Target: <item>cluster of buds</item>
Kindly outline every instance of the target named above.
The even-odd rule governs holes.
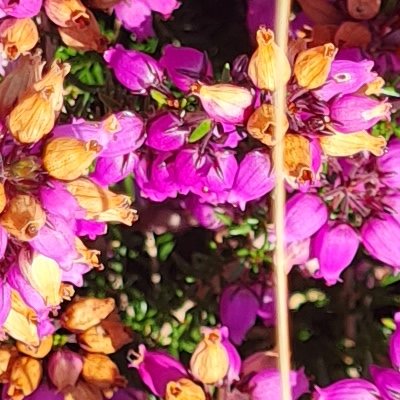
[[[63,82],[70,65],[55,62],[46,68],[41,59],[40,52],[21,56],[9,66],[10,71],[0,84],[0,91],[3,95],[0,101],[1,132],[0,223],[1,244],[0,248],[1,292],[3,300],[0,316],[1,327],[5,333],[29,346],[38,346],[42,338],[52,333],[54,328],[49,318],[49,313],[55,313],[64,299],[69,300],[74,292],[73,285],[82,286],[82,275],[93,268],[101,267],[98,257],[99,252],[87,248],[80,238],[86,236],[95,237],[106,232],[106,222],[113,221],[131,225],[136,219],[135,211],[130,208],[131,200],[128,196],[116,194],[107,189],[107,185],[87,175],[94,160],[107,160],[108,153],[114,154],[120,144],[122,128],[118,121],[118,116],[111,116],[103,123],[91,123],[93,137],[85,138],[63,135],[55,124],[63,104]],[[105,139],[99,144],[100,131]]]
[[[83,399],[94,400],[110,399],[118,389],[126,386],[126,379],[121,376],[117,366],[108,356],[132,341],[132,334],[121,322],[115,309],[115,303],[113,299],[79,298],[70,304],[60,317],[61,327],[64,333],[55,342],[55,336],[51,335],[42,338],[36,347],[17,340],[15,345],[4,345],[0,346],[1,362],[1,381],[4,385],[4,399],[21,400],[26,397],[30,399],[40,399],[47,398],[52,399],[79,400]],[[78,343],[80,351],[76,352],[68,348],[67,343]],[[48,397],[42,397],[44,392],[48,392]],[[46,357],[47,363],[42,363]]]
[[[279,373],[276,367],[276,357],[271,357],[265,353],[260,353],[252,356],[242,362],[236,349],[228,338],[228,330],[225,326],[221,328],[202,328],[203,337],[192,354],[190,361],[190,369],[186,369],[179,361],[165,353],[158,351],[149,351],[143,345],[139,346],[139,352],[129,351],[130,367],[136,368],[140,377],[153,394],[167,400],[205,400],[209,398],[212,392],[216,389],[233,398],[250,398],[254,400],[262,400],[267,388],[273,393],[279,393]],[[293,395],[295,400],[308,391],[308,382],[303,371],[292,371],[291,380]]]

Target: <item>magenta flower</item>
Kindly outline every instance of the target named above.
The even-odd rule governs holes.
[[[265,369],[255,374],[250,380],[248,384],[248,389],[252,400],[265,400],[266,393],[272,393],[276,394],[280,392],[280,374],[278,370],[270,368],[271,369]],[[294,400],[298,399],[302,395],[309,391],[309,383],[302,369],[297,371],[291,371],[290,376],[290,381],[292,389],[292,395]]]
[[[150,88],[159,86],[163,78],[163,72],[157,61],[150,56],[135,50],[127,50],[121,45],[116,45],[115,47],[107,50],[104,54],[104,58],[108,64],[109,67],[113,70],[118,81],[124,86],[136,94],[146,94]],[[124,5],[124,2],[119,3]]]
[[[376,159],[376,166],[378,170],[382,173],[380,177],[381,182],[388,187],[395,189],[400,189],[400,172],[399,168],[400,152],[400,139],[394,138],[390,140],[387,148],[387,152],[382,156]]]
[[[311,251],[310,258],[314,257],[318,259],[319,269],[316,276],[323,278],[328,285],[332,285],[341,280],[340,275],[343,270],[349,266],[355,255],[358,249],[359,243],[359,239],[357,233],[348,225],[343,223],[334,225],[326,224],[316,233],[311,242]]]
[[[146,393],[142,391],[132,388],[125,388],[121,389],[118,389],[118,390],[111,399],[112,400],[146,400],[148,397]]]
[[[391,369],[387,368],[382,368],[375,365],[370,365],[369,370],[374,382],[378,389],[381,396],[382,400],[392,400],[400,396],[400,373]]]
[[[315,400],[357,400],[361,399],[366,400],[375,400],[380,398],[379,392],[377,387],[373,384],[363,379],[343,379],[323,388],[315,387],[316,392],[315,395]]]
[[[212,78],[213,72],[211,64],[206,53],[187,47],[178,47],[171,45],[166,45],[163,49],[163,54],[159,61],[160,65],[165,69],[171,81],[176,87],[184,92],[188,92],[193,84],[198,81],[206,82]]]
[[[167,354],[157,351],[148,351],[144,345],[139,345],[139,354],[131,351],[130,355],[135,357],[128,366],[132,368],[136,368],[141,379],[156,396],[164,397],[167,384],[171,381],[176,381],[182,378],[188,378],[188,373],[180,362]]]
[[[62,400],[64,399],[64,395],[53,389],[47,384],[46,383],[42,383],[33,393],[28,396],[24,397],[25,400]]]
[[[217,217],[216,212],[229,215],[229,211],[225,208],[201,202],[201,200],[198,196],[192,195],[188,195],[182,203],[184,209],[188,210],[195,220],[197,220],[198,224],[206,228],[211,230],[215,230],[223,226],[222,220]]]
[[[4,13],[3,16],[5,15],[17,18],[31,18],[39,14],[40,10],[42,6],[43,0],[21,0],[17,1],[11,0],[2,0],[0,3],[0,10]]]
[[[141,40],[153,35],[154,35],[152,24],[152,19],[151,15],[153,11],[161,14],[165,19],[169,18],[173,11],[179,7],[180,3],[175,0],[125,0],[117,3],[114,9],[118,20],[121,21],[125,28],[135,34],[138,39]]]
[[[394,316],[394,320],[396,324],[396,328],[395,330],[390,337],[389,342],[389,353],[393,368],[398,371],[400,370],[400,314],[398,311]]]

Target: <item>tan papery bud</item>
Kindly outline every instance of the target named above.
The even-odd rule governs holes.
[[[61,317],[60,320],[63,327],[73,332],[82,332],[98,324],[110,314],[115,309],[115,301],[111,298],[100,299],[94,298],[81,298],[68,305]]]
[[[63,393],[64,395],[64,400],[103,400],[103,395],[100,389],[96,386],[92,384],[84,382],[83,380],[79,380],[76,386],[67,388]]]
[[[45,0],[44,5],[47,16],[49,17],[51,21],[60,27],[75,26],[83,26],[88,24],[89,17],[87,8],[84,6],[80,0]]]
[[[337,52],[336,48],[331,42],[322,46],[314,47],[299,53],[295,62],[294,71],[298,84],[303,87],[309,89],[314,89],[323,85],[326,81],[331,68],[332,62]]]
[[[120,375],[117,365],[107,356],[102,354],[96,354],[88,353],[83,358],[83,365],[82,376],[85,380],[85,381],[94,385],[103,390],[105,390],[116,387],[126,387],[127,381],[124,377]]]
[[[310,143],[308,139],[297,134],[289,134],[291,133],[285,135],[284,140],[284,162],[285,174],[290,177],[293,177],[297,183],[311,182],[313,179],[313,173],[311,167],[312,160],[311,155]]]
[[[41,361],[28,356],[19,356],[14,362],[11,369],[10,380],[7,393],[13,400],[22,400],[24,397],[29,395],[37,389],[41,380],[43,372]]]
[[[284,52],[274,41],[274,34],[271,30],[261,27],[257,32],[257,39],[258,47],[252,56],[249,63],[248,72],[250,78],[255,86],[260,89],[270,90],[274,91],[277,85],[284,85],[289,81],[291,74],[291,70],[289,62]],[[277,70],[277,65],[279,65],[279,70]]]
[[[48,355],[52,348],[53,340],[53,335],[47,335],[49,336],[42,337],[38,346],[30,346],[22,342],[18,341],[16,342],[16,346],[19,352],[34,358],[42,359]]]
[[[62,180],[72,180],[76,179],[82,175],[87,174],[89,168],[95,159],[101,148],[101,147],[96,141],[92,140],[87,143],[79,139],[64,137],[52,139],[46,143],[43,153],[43,165],[45,170],[54,178]]]
[[[275,116],[274,107],[270,104],[263,104],[258,108],[254,112],[250,117],[247,123],[247,130],[251,136],[260,141],[264,144],[268,146],[273,146],[276,142],[274,136],[274,132],[276,125],[275,120]],[[289,126],[286,116],[284,118],[284,129],[287,130]]]
[[[40,229],[44,226],[46,219],[46,215],[38,201],[33,197],[29,195],[24,195],[20,194],[12,198],[8,201],[7,206],[4,211],[0,216],[0,223],[7,232],[22,241],[28,241],[34,238],[38,233]]]
[[[111,313],[106,319],[100,322],[100,324],[93,327],[78,335],[77,338],[81,348],[89,352],[94,353],[112,354],[117,351],[125,345],[132,342],[133,335],[131,330],[122,323],[117,313]]]
[[[81,207],[86,210],[86,218],[100,221],[109,222],[120,222],[130,226],[137,219],[136,211],[130,208],[131,198],[125,195],[116,194],[96,184],[88,178],[80,178],[66,183],[67,190],[74,196]]]
[[[2,345],[0,348],[0,383],[5,383],[9,381],[11,366],[15,359],[18,355],[18,351],[17,350],[14,346],[10,345]]]
[[[226,350],[222,343],[222,339],[220,331],[217,329],[209,330],[204,333],[203,340],[199,343],[191,357],[190,364],[190,368],[193,375],[196,379],[205,384],[214,384],[222,380],[227,374],[229,367],[229,358]]]
[[[173,380],[167,384],[166,391],[166,395],[165,400],[206,400],[205,394],[202,388],[189,379],[183,378],[175,382]]]
[[[24,343],[30,346],[37,347],[40,343],[37,327],[37,316],[34,310],[27,306],[17,291],[12,290],[11,295],[11,308],[6,320],[3,325],[3,329],[12,337],[16,340]]]
[[[23,94],[36,82],[41,79],[44,62],[42,62],[41,51],[37,50],[32,56],[31,54],[23,55],[16,60],[13,64],[13,69],[9,72],[6,75],[0,84],[0,117],[5,118],[10,112],[15,105],[17,101],[21,99]]]
[[[320,144],[324,153],[329,156],[338,157],[351,156],[363,151],[367,151],[376,156],[382,156],[386,147],[386,140],[382,137],[377,137],[373,136],[366,131],[361,131],[359,132],[343,134],[339,133],[332,135],[321,136],[319,139]]]
[[[36,252],[31,253],[31,251],[27,249],[22,249],[19,254],[19,264],[21,273],[27,281],[39,294],[43,299],[45,303],[48,307],[57,307],[62,301],[61,291],[62,271],[60,267],[56,261],[41,254]]]
[[[29,51],[35,47],[39,39],[38,31],[35,23],[29,18],[9,18],[0,23],[0,41],[8,58],[12,60],[18,58],[20,54]]]
[[[58,30],[62,41],[68,46],[80,51],[93,51],[102,52],[106,50],[107,46],[107,40],[101,33],[98,23],[94,15],[87,9],[87,13],[89,17],[86,24],[64,27],[60,27]]]

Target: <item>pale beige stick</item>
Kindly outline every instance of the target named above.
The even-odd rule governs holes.
[[[281,384],[281,400],[292,400],[290,380],[290,360],[291,356],[290,347],[289,321],[288,304],[288,293],[284,236],[285,201],[284,168],[284,143],[283,139],[286,132],[284,121],[286,109],[286,101],[287,91],[286,84],[279,83],[279,78],[277,84],[274,99],[276,122],[275,134],[276,140],[276,144],[274,148],[275,185],[274,198],[274,221],[276,229],[275,274],[276,307],[277,323],[277,335],[279,359],[279,365]],[[275,31],[277,45],[286,53],[287,49],[289,17],[290,13],[290,0],[276,0]],[[279,57],[275,57],[277,61],[276,70],[280,72]]]

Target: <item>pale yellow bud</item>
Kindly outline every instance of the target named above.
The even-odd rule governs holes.
[[[252,56],[249,63],[248,72],[250,78],[255,86],[260,89],[271,90],[271,91],[275,90],[276,86],[285,84],[289,81],[291,74],[291,68],[288,60],[284,52],[274,41],[274,34],[271,30],[261,27],[257,32],[257,39],[258,47]],[[277,69],[277,65],[279,65],[279,69]]]
[[[22,342],[18,341],[16,342],[16,346],[19,352],[35,358],[41,359],[47,356],[52,349],[53,339],[52,334],[41,338],[39,346],[30,346]]]
[[[375,137],[371,135],[366,131],[361,131],[359,132],[343,134],[337,133],[333,135],[327,135],[319,138],[320,144],[324,153],[329,156],[339,157],[342,156],[351,156],[363,151],[367,151],[376,156],[382,156],[386,147],[386,140],[382,137]]]
[[[30,346],[39,346],[40,342],[37,327],[37,317],[35,312],[25,304],[18,292],[12,289],[11,300],[11,308],[3,327],[4,330],[13,338]]]
[[[44,300],[45,304],[49,307],[57,307],[62,302],[61,291],[62,270],[56,261],[41,254],[36,252],[35,251],[32,255],[29,249],[22,249],[19,255],[19,264],[21,272],[24,277],[29,283],[39,294]]]
[[[222,340],[220,331],[216,329],[210,330],[204,334],[203,339],[198,345],[192,355],[190,362],[190,368],[194,377],[205,384],[215,384],[223,379],[227,374],[229,367],[229,358],[226,350],[220,341]]]
[[[332,62],[337,52],[337,49],[331,42],[322,46],[311,48],[302,52],[297,56],[294,67],[294,74],[300,86],[309,89],[314,89],[323,85],[326,81],[331,68]]]
[[[21,356],[16,359],[11,368],[10,380],[7,393],[13,400],[22,400],[24,397],[29,395],[37,389],[40,383],[42,377],[43,371],[42,365],[40,361],[34,358],[27,356]]]
[[[130,225],[137,220],[136,211],[130,208],[131,200],[129,196],[116,194],[96,184],[88,178],[80,178],[65,184],[68,190],[76,199],[78,203],[87,213],[87,218],[100,221],[109,222],[119,222]]]
[[[22,241],[28,241],[32,239],[37,235],[39,231],[44,225],[46,220],[46,216],[39,202],[32,196],[19,194],[10,199],[5,210],[0,217],[0,223],[7,232]]]
[[[175,382],[173,380],[167,384],[165,400],[206,400],[205,394],[202,388],[189,379],[183,378]]]
[[[73,180],[87,173],[90,166],[92,164],[101,148],[101,147],[97,142],[93,140],[87,143],[79,139],[64,137],[52,139],[46,143],[43,154],[43,165],[45,170],[54,178],[62,180]]]
[[[269,104],[263,104],[258,108],[254,112],[250,117],[247,123],[247,130],[251,136],[260,141],[264,144],[268,146],[272,146],[276,144],[274,133],[276,125],[275,120],[275,114],[273,105]],[[287,130],[289,126],[286,116],[284,118],[284,129]]]
[[[11,18],[3,21],[0,25],[0,42],[2,43],[5,53],[9,59],[14,60],[22,53],[26,52],[34,48],[39,39],[38,31],[35,23],[29,18]]]
[[[103,390],[105,390],[116,387],[126,387],[127,381],[124,377],[120,375],[117,365],[107,356],[102,354],[95,354],[87,353],[83,358],[83,365],[82,376],[86,382],[93,384]]]
[[[311,156],[310,143],[308,139],[298,134],[289,134],[291,133],[285,135],[284,140],[284,162],[285,174],[289,177],[293,177],[296,183],[303,183],[313,181],[313,173],[311,167]]]
[[[100,324],[93,327],[78,335],[77,338],[81,348],[89,352],[94,353],[112,354],[128,343],[132,342],[132,331],[122,323],[117,313],[113,313],[104,320],[100,322]]]
[[[68,305],[68,306],[60,318],[61,325],[65,328],[73,332],[80,333],[98,324],[110,314],[115,309],[115,301],[111,298],[100,299],[94,298],[81,298]]]
[[[17,100],[21,100],[23,94],[36,82],[41,79],[42,71],[44,66],[44,62],[42,62],[41,51],[36,51],[33,55],[29,54],[20,56],[14,63],[14,68],[8,73],[6,75],[0,84],[0,117],[5,118],[16,104]]]

